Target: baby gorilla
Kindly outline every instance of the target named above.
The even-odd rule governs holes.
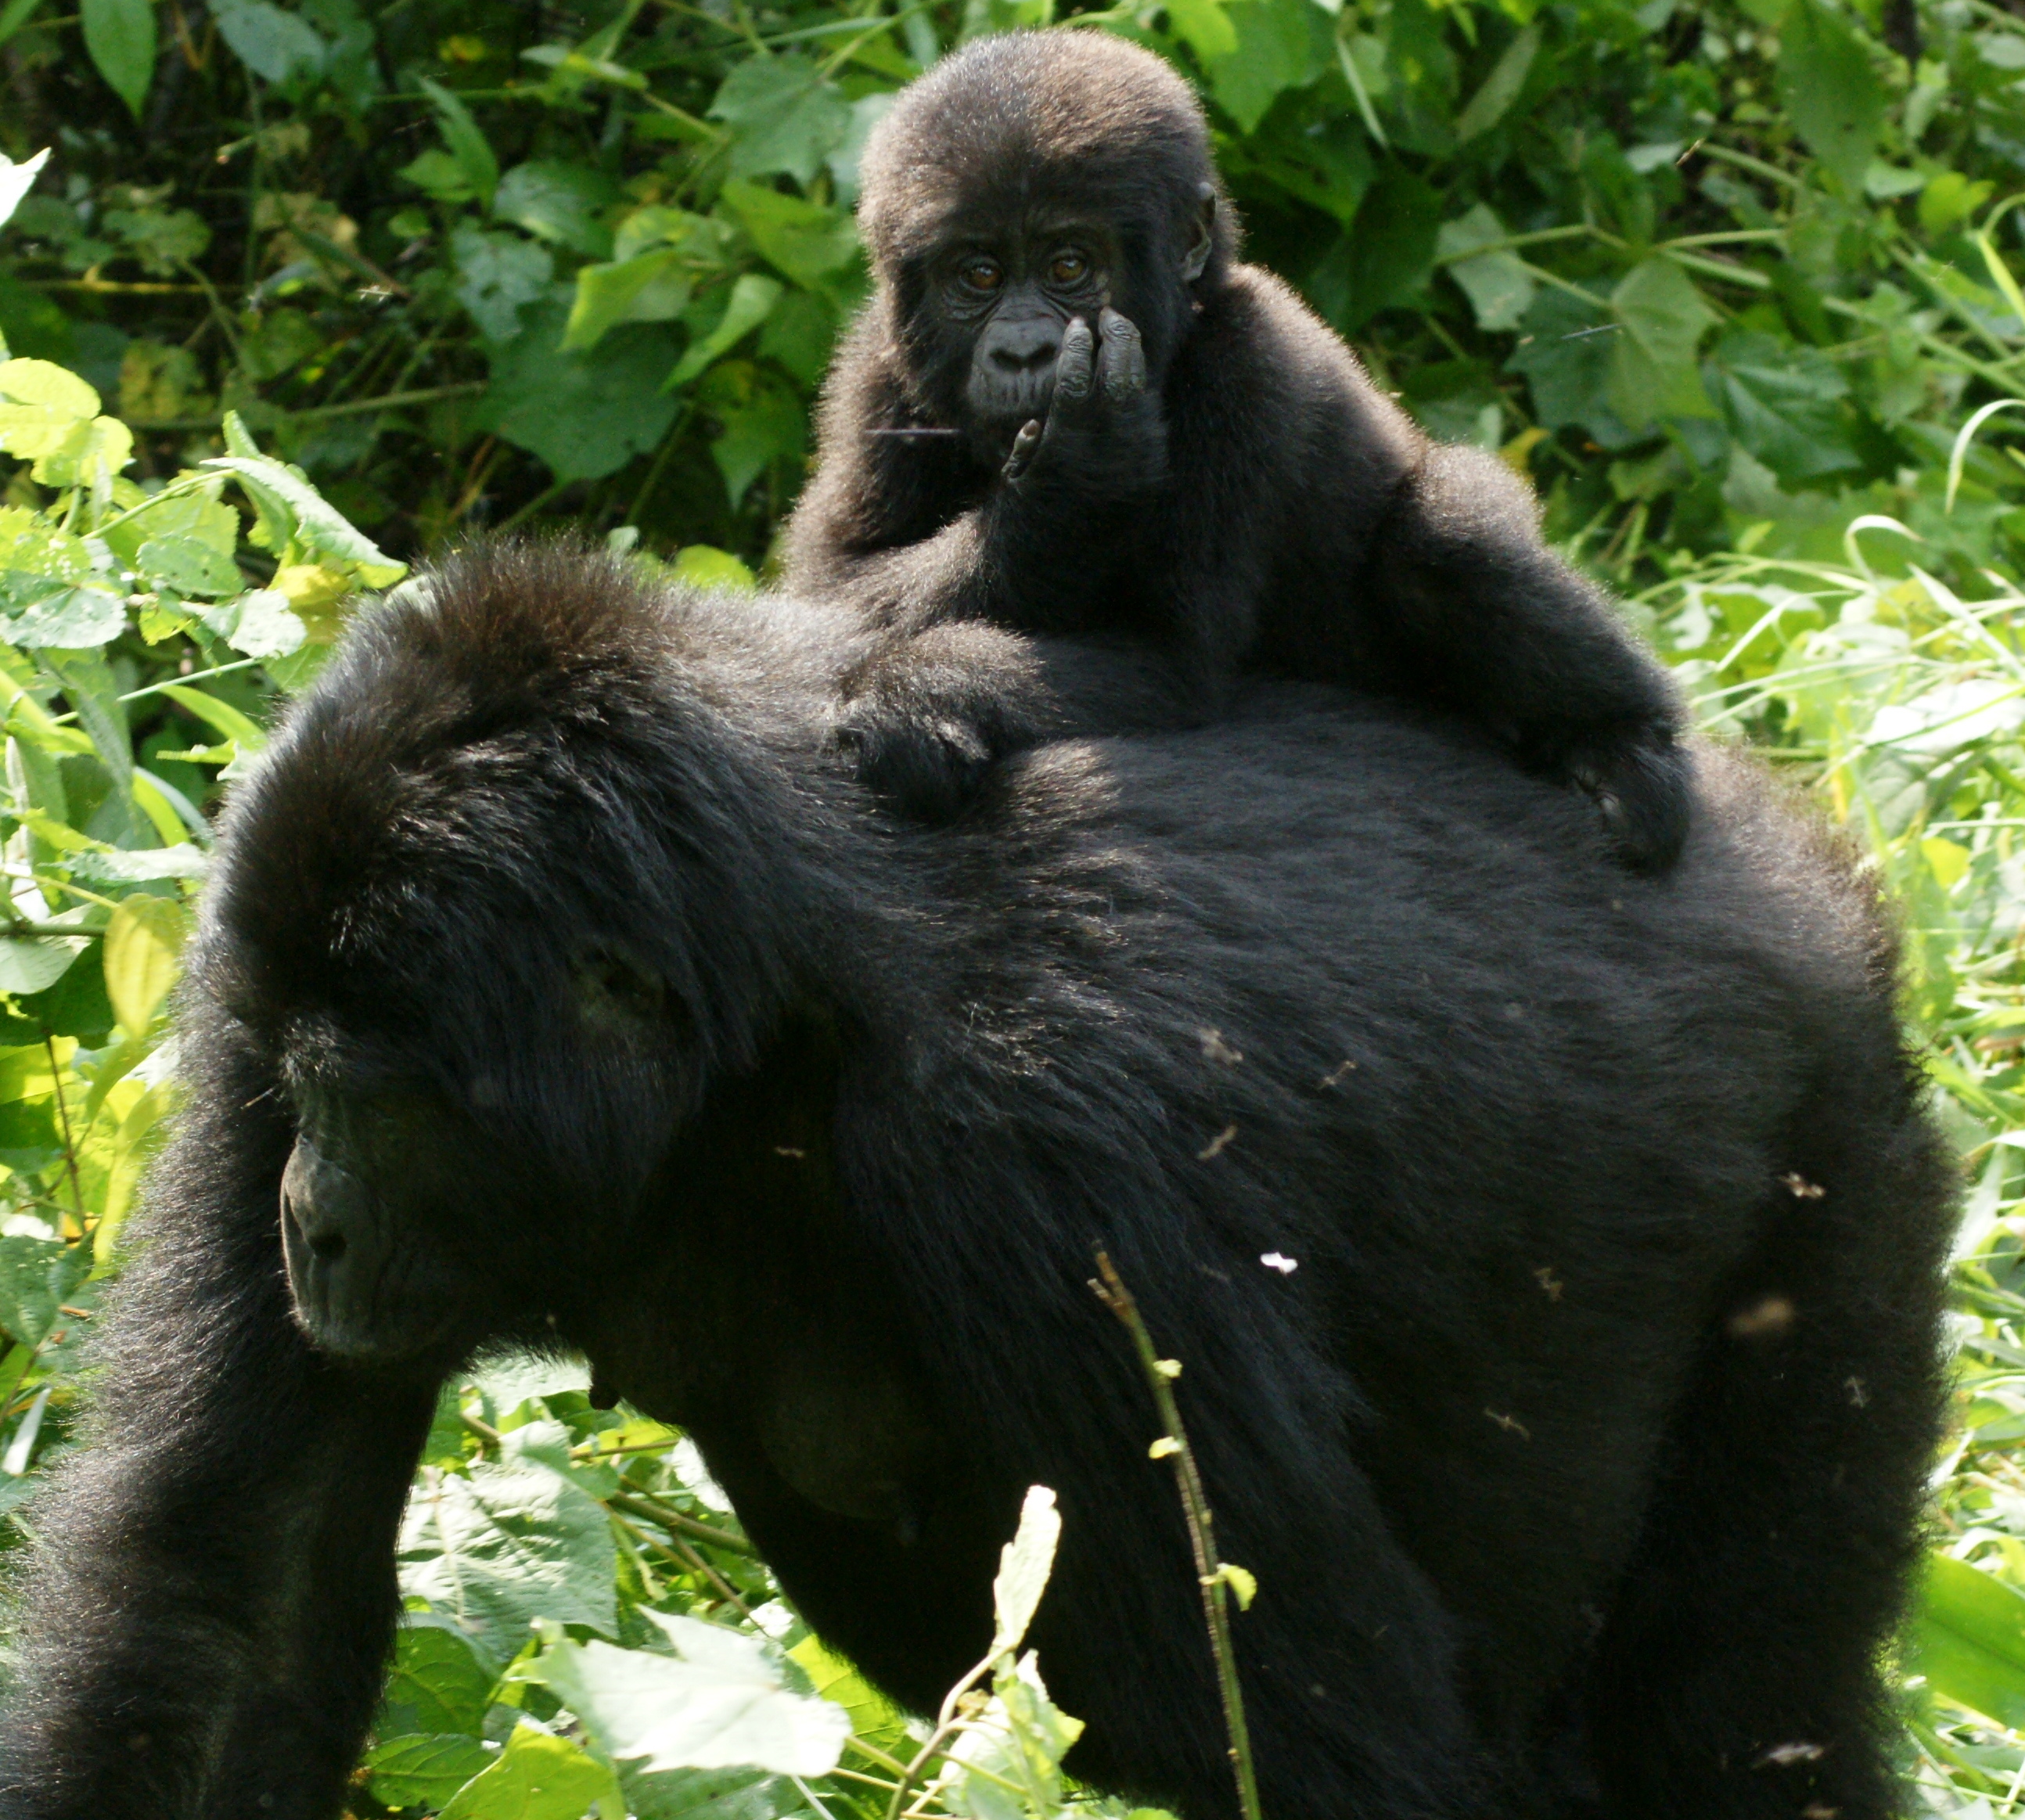
[[[859,218],[878,278],[876,295],[838,356],[822,406],[819,468],[788,530],[789,586],[852,603],[865,616],[870,645],[847,679],[840,732],[869,781],[927,817],[954,814],[994,757],[1068,729],[1111,732],[1213,717],[1241,666],[1375,686],[1461,712],[1507,745],[1524,766],[1591,792],[1627,865],[1659,870],[1676,857],[1687,826],[1686,763],[1674,745],[1681,708],[1664,673],[1624,631],[1606,599],[1543,545],[1531,490],[1494,455],[1431,443],[1371,382],[1350,350],[1273,277],[1236,260],[1237,222],[1211,160],[1203,114],[1186,86],[1155,56],[1097,31],[1064,31],[992,37],[949,57],[906,91],[866,149]],[[1126,638],[1164,653],[1172,687],[1127,700],[1043,689],[1020,633]]]

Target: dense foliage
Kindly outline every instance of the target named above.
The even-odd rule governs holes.
[[[495,0],[0,0],[0,1514],[72,1437],[79,1350],[175,1080],[164,1011],[221,780],[255,759],[274,699],[311,677],[357,595],[465,529],[567,517],[706,582],[746,583],[803,475],[810,394],[865,281],[850,211],[857,151],[894,88],[960,38],[1068,13],[1060,0],[643,0],[537,7]],[[1255,256],[1293,279],[1439,434],[1498,447],[1541,488],[1555,535],[1624,590],[1716,728],[1753,738],[1869,844],[1909,928],[1908,1013],[1967,1163],[1969,1211],[1960,1245],[1961,1424],[1937,1469],[1936,1549],[1904,1651],[1909,1769],[1939,1811],[1997,1815],[2025,1800],[2025,467],[2008,405],[1957,442],[1972,414],[2025,392],[2019,212],[2025,184],[2025,20],[1984,0],[1127,0],[1083,20],[1152,44],[1200,83]],[[582,1373],[505,1360],[445,1395],[402,1544],[411,1620],[355,1807],[527,1820],[884,1814],[918,1743],[785,1610],[678,1435],[590,1402]],[[1074,1722],[1049,1707],[1009,1623],[950,1768],[930,1769],[926,1811],[1050,1814]],[[1046,1568],[1042,1510],[1007,1598]]]

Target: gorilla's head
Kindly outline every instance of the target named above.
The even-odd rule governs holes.
[[[1097,31],[1065,30],[992,36],[950,56],[906,90],[873,134],[862,161],[859,217],[917,405],[936,420],[970,430],[982,450],[1002,450],[1021,424],[1045,413],[1066,327],[1078,317],[1093,325],[1107,304],[1137,325],[1155,386],[1189,325],[1195,300],[1219,282],[1234,252],[1235,222],[1211,161],[1203,112],[1185,83],[1153,54]]]
[[[655,600],[613,564],[556,548],[505,551],[452,566],[413,597],[380,607],[299,708],[233,807],[194,970],[194,988],[260,1053],[292,1114],[295,1142],[278,1189],[277,1230],[299,1322],[321,1348],[359,1360],[448,1357],[564,1292],[551,1278],[559,1243],[581,1264],[619,1238],[714,1069],[747,1063],[781,1004],[806,906],[754,826],[783,784],[777,764],[712,708],[712,686],[766,693],[767,678],[704,677],[686,651],[711,612]]]

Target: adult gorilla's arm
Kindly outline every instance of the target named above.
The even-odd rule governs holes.
[[[270,1079],[222,1028],[186,1028],[182,1053],[208,1061],[171,1150],[155,1171],[145,1240],[108,1314],[94,1446],[61,1470],[28,1518],[35,1539],[20,1627],[27,1644],[0,1727],[0,1814],[10,1820],[325,1820],[335,1813],[380,1686],[398,1602],[391,1563],[399,1513],[433,1403],[432,1383],[368,1379],[314,1354],[292,1319],[277,1231],[278,1183],[293,1134]]]

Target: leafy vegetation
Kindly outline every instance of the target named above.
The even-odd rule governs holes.
[[[3,0],[0,230],[0,696],[6,744],[0,844],[0,1517],[71,1440],[79,1352],[175,1082],[163,1012],[220,783],[256,757],[274,700],[312,677],[355,597],[465,530],[567,518],[700,580],[749,582],[803,475],[810,394],[865,281],[850,212],[858,151],[895,88],[961,38],[1075,12],[1064,0]],[[1981,1817],[2025,1812],[2025,18],[1980,0],[1124,0],[1081,20],[1151,44],[1198,82],[1257,257],[1295,281],[1435,432],[1498,448],[1540,488],[1554,535],[1624,592],[1719,734],[1748,737],[1866,842],[1908,928],[1907,1013],[1970,1183],[1957,1267],[1960,1421],[1941,1462],[1932,1561],[1902,1647],[1907,1768],[1934,1811]],[[401,1550],[410,1619],[354,1808],[485,1820],[965,1813],[998,1820],[1090,1806],[1059,1774],[1076,1721],[1056,1711],[1007,1614],[1046,1572],[1043,1498],[1001,1585],[1001,1639],[928,1757],[898,1719],[785,1609],[681,1436],[590,1400],[581,1372],[502,1359],[447,1391],[427,1447]]]

